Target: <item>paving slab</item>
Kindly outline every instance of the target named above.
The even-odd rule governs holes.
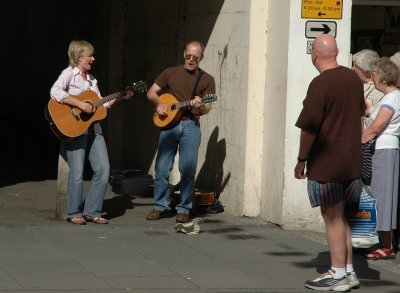
[[[231,293],[312,292],[304,287],[304,282],[326,271],[329,266],[329,255],[324,234],[310,231],[289,231],[255,218],[237,218],[226,213],[204,216],[205,221],[201,224],[201,233],[197,235],[180,234],[174,230],[175,217],[167,218],[157,221],[146,221],[145,216],[152,207],[152,199],[147,197],[120,196],[108,191],[106,198],[108,212],[113,209],[113,204],[117,203],[118,213],[114,213],[108,225],[89,224],[84,226],[77,226],[54,218],[55,210],[55,181],[25,182],[0,188],[0,211],[2,218],[0,225],[0,292],[33,292],[38,293],[67,292],[88,293],[97,292],[118,293],[123,292],[146,293]],[[400,260],[368,261],[361,255],[355,254],[355,268],[362,285],[356,292],[400,293]]]

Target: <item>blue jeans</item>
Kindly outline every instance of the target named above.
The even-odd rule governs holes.
[[[201,132],[198,123],[192,120],[183,120],[174,127],[170,129],[161,131],[159,139],[158,151],[155,168],[156,172],[154,186],[154,199],[155,201],[154,208],[159,211],[163,212],[168,209],[171,201],[169,186],[169,176],[173,166],[175,155],[179,149],[179,169],[181,177],[180,184],[180,200],[176,207],[177,213],[182,213],[189,214],[192,207],[192,198],[198,158],[198,154],[201,138]]]
[[[104,138],[102,135],[88,134],[84,134],[73,140],[65,143],[66,154],[69,167],[70,168],[68,186],[68,201],[67,218],[71,218],[82,215],[88,215],[97,217],[101,216],[103,203],[109,178],[110,170],[108,155]],[[83,191],[83,175],[86,152],[88,152],[88,158],[94,173],[91,182],[86,198],[84,200]]]

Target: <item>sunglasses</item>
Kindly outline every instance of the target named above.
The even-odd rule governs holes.
[[[185,57],[186,60],[189,60],[193,58],[193,61],[197,63],[198,61],[199,63],[200,57],[189,54],[186,54]]]

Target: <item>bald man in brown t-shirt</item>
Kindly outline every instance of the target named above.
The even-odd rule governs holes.
[[[319,290],[345,291],[360,285],[353,268],[351,233],[348,223],[344,215],[344,208],[346,199],[357,196],[361,189],[361,171],[362,163],[361,146],[362,124],[366,106],[364,101],[362,84],[357,75],[351,69],[339,66],[336,59],[338,52],[336,41],[331,35],[320,35],[313,43],[311,56],[313,64],[321,74],[310,83],[302,111],[295,125],[301,129],[298,163],[295,168],[295,178],[304,179],[307,167],[308,187],[308,193],[312,207],[320,206],[322,216],[326,226],[327,237],[331,260],[331,269],[320,277],[306,282],[305,286],[310,289]]]

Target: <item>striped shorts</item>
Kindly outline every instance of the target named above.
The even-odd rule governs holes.
[[[328,182],[321,182],[313,180],[308,180],[308,192],[310,203],[312,207],[323,206],[329,206],[334,205],[343,200],[352,201],[356,201],[359,199],[360,193],[362,189],[362,181],[359,179],[355,179],[347,182],[334,183]]]

